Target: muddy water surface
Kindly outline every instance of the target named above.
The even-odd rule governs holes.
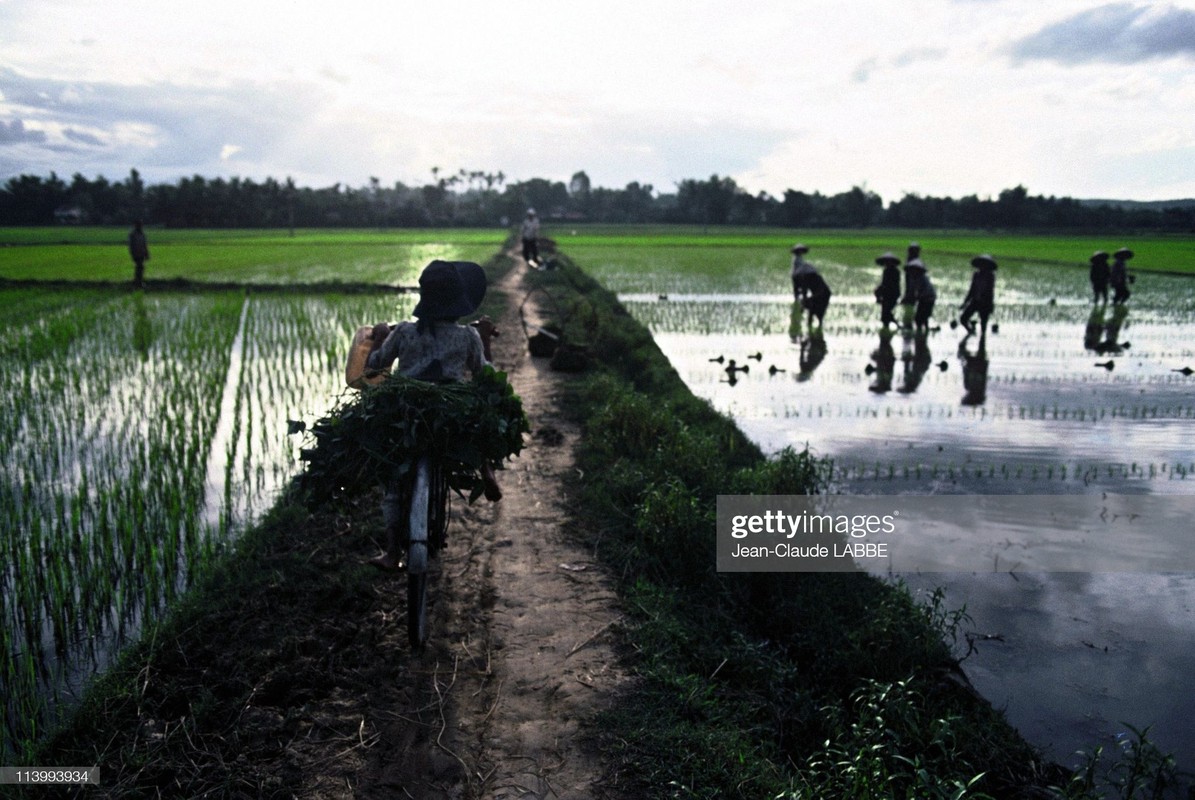
[[[1195,284],[1187,279],[1144,277],[1126,308],[1094,308],[1086,299],[1085,277],[1077,269],[1039,279],[1022,275],[1000,283],[995,326],[983,344],[950,323],[966,283],[959,270],[939,282],[939,310],[928,334],[882,333],[865,274],[832,265],[823,272],[848,288],[834,297],[822,330],[812,330],[785,294],[626,294],[626,308],[651,329],[661,348],[694,392],[728,414],[767,451],[807,446],[834,461],[834,491],[846,494],[1195,495],[1195,374]],[[1032,741],[1066,763],[1078,763],[1075,751],[1101,746],[1114,751],[1132,737],[1128,725],[1150,729],[1150,737],[1188,769],[1195,769],[1195,693],[1188,684],[1195,662],[1195,574],[1143,574],[1129,561],[1124,572],[1009,572],[900,575],[916,593],[945,587],[949,606],[965,606],[972,619],[964,628],[975,648],[963,663],[974,684]],[[943,547],[969,531],[939,531]]]

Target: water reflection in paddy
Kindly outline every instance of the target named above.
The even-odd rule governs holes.
[[[656,341],[691,389],[730,416],[767,451],[808,446],[835,461],[834,491],[850,494],[1065,494],[1116,493],[1195,494],[1195,453],[1189,436],[1195,417],[1195,376],[1179,371],[1195,365],[1195,324],[1191,281],[1150,276],[1151,296],[1134,298],[1126,312],[1097,311],[1079,299],[1050,298],[1028,285],[1005,285],[985,348],[950,325],[951,298],[939,285],[938,330],[923,336],[879,333],[878,308],[862,291],[834,297],[822,333],[806,331],[788,296],[775,294],[623,295],[626,308],[653,331]],[[915,592],[944,586],[951,605],[967,605],[977,649],[964,664],[973,681],[1029,738],[1065,762],[1076,749],[1121,742],[1128,723],[1144,728],[1187,769],[1195,768],[1195,696],[1186,680],[1195,665],[1195,577],[1189,574],[1002,573],[903,575]]]

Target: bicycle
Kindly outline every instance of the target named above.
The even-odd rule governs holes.
[[[406,522],[408,640],[413,649],[421,649],[427,641],[427,584],[429,563],[445,545],[448,521],[448,485],[444,478],[442,465],[435,459],[427,455],[418,457],[411,478],[400,487],[400,500]],[[355,390],[378,384],[385,379],[389,371],[370,371],[365,369],[373,328],[361,325],[354,338],[346,367],[346,383]]]

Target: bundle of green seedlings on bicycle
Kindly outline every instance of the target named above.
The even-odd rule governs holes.
[[[361,495],[377,485],[391,485],[408,476],[421,455],[433,455],[443,463],[448,486],[474,502],[484,491],[482,468],[486,464],[495,469],[522,450],[524,434],[531,431],[520,400],[504,373],[487,366],[466,383],[435,384],[394,374],[348,399],[309,427],[306,434],[312,445],[300,451],[306,466],[294,481],[311,506]]]

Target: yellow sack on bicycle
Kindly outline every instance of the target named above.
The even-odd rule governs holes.
[[[382,382],[389,373],[389,369],[379,370],[367,370],[366,361],[371,351],[373,326],[359,326],[355,334],[349,352],[345,372],[345,380],[347,385],[354,389],[361,390],[367,386],[376,385]]]

